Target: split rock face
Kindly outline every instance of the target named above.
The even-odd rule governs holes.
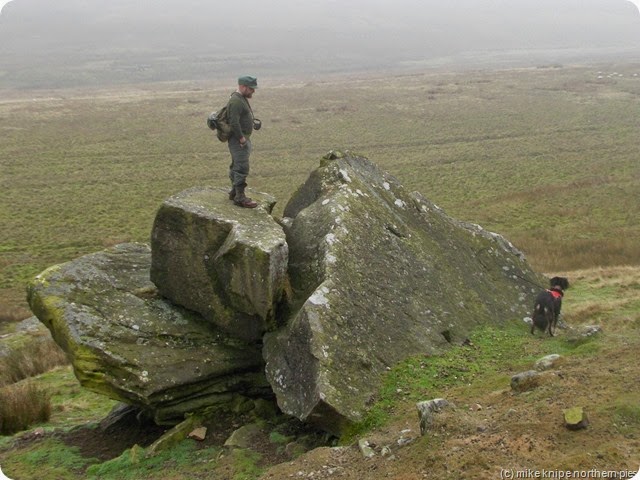
[[[474,327],[484,323],[497,323],[526,313],[533,284],[542,281],[525,263],[522,255],[508,241],[477,226],[454,220],[419,194],[409,192],[394,178],[363,157],[347,155],[326,159],[294,195],[284,210],[289,256],[289,276],[298,303],[283,329],[265,334],[264,345],[267,377],[283,411],[338,434],[352,423],[361,420],[378,387],[382,374],[390,367],[412,355],[437,353],[452,343],[462,342]]]
[[[188,189],[167,199],[158,210],[151,236],[151,245],[123,244],[46,270],[31,282],[27,296],[32,309],[69,356],[82,386],[149,411],[158,423],[175,424],[188,415],[244,397],[276,398],[282,411],[337,435],[363,418],[378,389],[383,375],[389,368],[413,355],[431,355],[465,341],[475,326],[525,317],[543,279],[529,268],[522,254],[501,236],[476,225],[455,220],[418,193],[407,191],[400,182],[365,158],[347,153],[327,156],[287,203],[282,220],[276,221],[271,214],[275,199],[265,194],[251,194],[261,204],[255,209],[238,208],[228,199],[225,189],[206,187]]]
[[[186,190],[164,201],[156,216],[151,237],[152,256],[151,279],[157,286],[161,294],[176,303],[201,314],[208,320],[231,334],[250,342],[260,342],[264,332],[276,327],[276,308],[283,294],[287,269],[288,249],[283,230],[270,215],[276,200],[265,195],[259,195],[260,207],[253,209],[239,208],[229,201],[225,190],[205,187]]]

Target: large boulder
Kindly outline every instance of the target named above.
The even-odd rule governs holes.
[[[269,215],[275,203],[274,198],[264,194],[252,194],[261,205],[254,209],[241,209],[228,200],[226,190],[218,188],[200,187],[184,191],[167,199],[157,212],[151,236],[152,259],[151,279],[157,286],[161,294],[176,303],[197,312],[229,333],[249,342],[261,342],[263,333],[276,327],[276,309],[284,293],[288,255],[288,248],[282,227]]]
[[[483,323],[498,323],[526,314],[530,295],[543,280],[529,268],[522,254],[502,237],[474,225],[454,220],[419,194],[409,192],[395,179],[364,158],[350,155],[335,155],[325,159],[293,196],[284,211],[289,257],[289,273],[295,304],[300,305],[289,318],[285,327],[265,335],[264,348],[267,375],[283,411],[335,433],[360,420],[377,390],[382,373],[398,362],[417,354],[433,354],[456,342],[462,342],[473,328]]]
[[[32,309],[69,356],[82,386],[150,411],[158,423],[173,424],[188,414],[234,400],[236,396],[275,397],[284,412],[336,434],[362,419],[378,388],[383,372],[410,356],[436,354],[454,343],[463,343],[474,326],[526,316],[531,298],[544,281],[529,268],[522,254],[505,239],[476,225],[455,220],[417,193],[410,193],[395,179],[361,156],[337,155],[325,159],[291,198],[279,223],[272,218],[273,197],[251,193],[261,203],[258,209],[240,209],[231,203],[224,188],[192,188],[168,199],[160,207],[153,226],[151,246],[124,244],[46,270],[29,284],[28,298]]]
[[[234,395],[252,396],[273,395],[264,375],[264,366],[260,349],[232,338],[196,313],[174,305],[161,297],[149,277],[151,254],[148,246],[137,244],[123,244],[104,251],[84,256],[70,262],[49,268],[34,279],[28,287],[28,299],[32,310],[49,329],[55,340],[68,354],[77,377],[83,386],[117,400],[141,407],[152,414],[158,424],[172,424],[184,418],[185,414],[232,400]]]

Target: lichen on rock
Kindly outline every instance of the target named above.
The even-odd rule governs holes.
[[[499,323],[527,312],[526,298],[539,278],[528,266],[520,253],[501,237],[470,224],[454,220],[419,194],[407,191],[397,179],[379,169],[366,158],[346,154],[323,159],[321,165],[295,193],[284,210],[289,255],[289,276],[299,307],[288,320],[286,327],[265,336],[264,345],[267,376],[284,411],[335,433],[360,420],[386,369],[411,355],[436,353],[456,342],[462,342],[474,327],[483,323]]]
[[[196,187],[181,192],[165,200],[157,212],[151,236],[152,258],[151,279],[157,286],[161,294],[177,304],[198,312],[231,335],[235,335],[249,342],[260,342],[264,332],[276,328],[276,309],[284,293],[288,255],[288,247],[282,229],[270,214],[276,200],[265,194],[252,195],[261,202],[257,209],[241,209],[228,200],[226,190],[207,187]]]
[[[453,219],[419,193],[407,191],[399,181],[363,157],[333,150],[290,199],[279,222],[270,215],[275,201],[270,195],[251,192],[261,205],[255,209],[241,209],[231,203],[224,188],[199,187],[186,190],[165,200],[157,212],[150,245],[124,244],[48,269],[30,283],[29,300],[31,308],[70,357],[82,386],[150,411],[158,423],[178,423],[187,414],[235,401],[240,397],[276,398],[282,411],[337,435],[363,418],[386,370],[413,355],[432,355],[465,341],[475,326],[524,317],[542,279],[529,268],[523,255],[508,240],[479,226]]]
[[[175,305],[160,296],[149,278],[151,255],[148,246],[140,244],[123,244],[104,251],[84,256],[67,263],[50,268],[39,275],[28,285],[28,299],[32,310],[49,329],[57,343],[63,348],[71,360],[76,376],[84,387],[112,398],[148,410],[159,424],[171,424],[184,418],[185,414],[213,404],[228,401],[234,394],[251,395],[269,394],[270,389],[265,379],[260,349],[234,339],[195,313]]]

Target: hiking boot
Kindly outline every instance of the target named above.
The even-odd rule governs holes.
[[[236,190],[234,186],[228,193],[229,200],[234,201],[236,197]]]
[[[235,193],[234,204],[243,208],[256,208],[259,204],[250,198],[245,196],[245,190],[246,184],[235,187]]]
[[[239,200],[234,200],[234,204],[243,208],[256,208],[258,205],[258,203],[254,201],[251,198],[247,197],[243,198],[245,199]]]

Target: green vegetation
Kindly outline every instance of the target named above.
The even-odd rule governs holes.
[[[234,474],[231,480],[252,480],[258,478],[262,472],[262,470],[258,465],[261,459],[261,455],[250,450],[244,450],[240,449],[232,451],[233,465]]]
[[[584,349],[579,350],[562,337],[549,338],[542,342],[532,342],[528,329],[519,322],[511,322],[503,327],[489,326],[482,326],[474,332],[466,344],[453,347],[441,355],[413,357],[395,366],[384,378],[377,401],[361,424],[356,425],[341,440],[347,445],[360,435],[369,430],[384,425],[393,414],[397,405],[402,402],[415,402],[426,399],[436,398],[449,388],[464,387],[469,394],[493,386],[496,390],[509,384],[509,377],[504,371],[528,370],[538,358],[553,353],[568,354],[583,353]],[[584,341],[583,345],[590,343],[590,339]]]
[[[261,459],[260,455],[250,450],[236,449],[229,451],[229,458],[227,463],[224,452],[221,448],[199,448],[192,442],[182,442],[171,449],[150,457],[146,456],[144,449],[137,447],[127,450],[119,457],[101,464],[91,465],[86,472],[88,479],[121,480],[148,478],[182,479],[197,478],[198,474],[205,474],[212,471],[221,463],[225,463],[232,472],[230,480],[252,480],[258,478],[262,470],[258,465]]]
[[[541,443],[556,456],[565,455],[556,465],[573,467],[599,459],[621,466],[623,443],[636,437],[639,423],[637,369],[632,360],[640,338],[640,281],[638,275],[640,220],[637,120],[640,116],[640,65],[615,66],[624,77],[597,79],[597,71],[613,67],[578,67],[422,74],[391,77],[347,78],[272,86],[265,78],[252,106],[265,127],[256,133],[250,187],[273,194],[280,200],[275,212],[280,215],[287,200],[329,149],[349,149],[363,154],[457,218],[476,223],[503,234],[525,253],[535,268],[545,272],[569,272],[572,285],[562,308],[568,325],[603,325],[604,335],[574,339],[567,331],[552,339],[532,336],[519,320],[500,327],[485,326],[474,333],[467,343],[438,356],[412,358],[389,371],[366,419],[340,440],[346,444],[377,427],[388,426],[403,409],[414,409],[415,401],[444,397],[467,402],[512,403],[504,408],[527,409],[528,415],[544,418],[555,403],[588,405],[600,425],[612,425],[610,430],[588,432],[602,447],[598,458],[583,443],[576,447],[554,430],[545,431],[545,438],[555,436],[561,449]],[[51,265],[125,241],[147,242],[157,208],[164,198],[194,185],[227,185],[228,151],[205,126],[205,116],[225,99],[230,90],[202,84],[164,84],[110,91],[3,92],[0,102],[0,218],[0,333],[12,342],[0,358],[0,418],[18,417],[19,409],[4,397],[24,391],[17,404],[28,406],[27,398],[49,401],[50,417],[34,415],[19,428],[39,427],[60,432],[104,418],[115,403],[80,387],[69,366],[56,366],[59,359],[39,366],[34,362],[56,358],[46,343],[13,334],[15,322],[28,316],[23,292],[26,281]],[[147,458],[138,446],[105,463],[51,436],[36,442],[13,442],[11,437],[0,438],[0,464],[9,478],[161,478],[168,479],[205,478],[220,467],[233,480],[257,479],[272,459],[254,452],[197,447],[189,440],[153,458]],[[510,376],[550,353],[561,353],[573,367],[568,389],[553,383],[515,399],[494,394],[508,388]],[[435,450],[447,443],[446,435],[420,439],[416,456],[424,463],[426,443],[433,466],[448,463],[452,472],[437,478],[460,478],[460,468]],[[512,434],[521,428],[532,434],[541,425],[522,422],[509,426]],[[469,465],[491,465],[493,460],[478,450]],[[281,452],[288,438],[274,431],[269,439]],[[451,422],[450,430],[466,436],[465,425]]]
[[[2,465],[3,472],[13,479],[23,479],[48,478],[60,480],[71,480],[82,478],[81,473],[88,465],[96,460],[84,458],[76,448],[67,447],[63,442],[53,439],[48,439],[40,443],[27,448],[13,455],[3,458]]]
[[[398,416],[410,409],[410,421],[415,422],[415,402],[442,396],[458,405],[453,418],[444,415],[447,434],[435,433],[416,442],[416,455],[423,460],[426,448],[432,465],[442,464],[447,435],[469,436],[464,421],[470,421],[465,413],[476,402],[494,402],[493,414],[499,416],[498,423],[507,421],[501,416],[516,408],[547,419],[544,426],[535,425],[535,429],[546,429],[543,438],[557,434],[557,420],[549,413],[549,403],[564,395],[563,409],[587,404],[587,412],[603,425],[609,425],[633,443],[639,422],[638,400],[640,396],[639,385],[620,382],[621,376],[634,379],[638,368],[633,362],[623,362],[636,351],[640,335],[632,326],[640,319],[640,308],[624,316],[609,305],[637,305],[640,291],[637,287],[640,269],[627,267],[572,272],[573,284],[566,299],[565,320],[575,326],[587,323],[574,318],[574,312],[581,312],[585,304],[599,310],[598,323],[605,325],[606,333],[575,342],[568,331],[562,331],[557,337],[531,336],[527,327],[519,321],[509,322],[502,326],[485,326],[476,330],[465,344],[453,347],[441,355],[414,357],[396,366],[388,372],[366,419],[340,439],[346,445],[380,428],[386,428]],[[266,470],[271,459],[249,450],[214,447],[200,448],[193,440],[186,440],[154,457],[147,457],[144,448],[134,447],[113,460],[102,462],[52,439],[7,450],[8,444],[0,442],[0,463],[10,478],[37,478],[34,468],[36,460],[43,462],[38,474],[45,473],[51,478],[158,479],[215,478],[216,472],[223,472],[221,477],[236,480],[256,480]],[[34,384],[53,394],[54,413],[47,427],[65,428],[101,419],[112,405],[78,386],[68,366],[52,370],[33,379]],[[581,379],[580,388],[551,383],[521,396],[508,395],[511,375],[531,368],[536,359],[551,353],[560,353],[573,368],[565,370],[568,379]],[[613,437],[610,430],[590,432],[594,442],[603,444],[602,451],[616,453],[620,447],[621,437]],[[566,451],[563,468],[573,468],[573,459],[589,458],[590,450],[577,443]],[[290,440],[276,428],[266,440],[280,449]],[[492,460],[477,453],[478,465],[492,465]],[[515,423],[493,426],[516,431],[522,427]],[[590,396],[596,388],[602,397]],[[500,401],[509,402],[501,411]],[[459,478],[452,474],[441,478]],[[556,450],[548,455],[561,455]],[[594,376],[593,384],[586,378]]]
[[[90,479],[119,480],[135,480],[145,478],[156,478],[161,475],[162,478],[181,479],[195,478],[192,476],[207,471],[215,467],[213,460],[220,454],[220,449],[197,449],[193,443],[183,442],[168,451],[164,451],[153,457],[146,457],[144,449],[136,447],[126,451],[119,457],[110,461],[97,465],[93,465],[88,468],[86,478]]]
[[[71,428],[79,424],[98,421],[107,416],[116,403],[116,402],[98,394],[92,392],[80,386],[70,366],[57,368],[33,378],[33,382],[41,389],[47,392],[52,402],[52,414],[47,426],[65,429]]]
[[[456,218],[472,221],[505,235],[527,253],[534,266],[544,271],[624,264],[640,257],[640,217],[636,120],[640,113],[640,77],[633,77],[638,65],[616,66],[623,78],[597,80],[598,67],[511,70],[362,78],[271,86],[267,78],[252,103],[265,128],[256,133],[250,187],[276,195],[278,214],[293,191],[318,164],[320,156],[332,148],[356,150],[398,177],[408,188],[419,191]],[[0,305],[24,305],[24,282],[50,265],[124,241],[147,241],[156,210],[163,199],[186,188],[201,184],[227,185],[228,151],[205,126],[206,115],[226,98],[229,90],[202,84],[179,84],[96,91],[5,92],[0,103],[0,169],[3,173],[0,206],[3,225],[0,238]]]
[[[11,342],[7,341],[6,351],[0,356],[0,435],[8,435],[24,430],[34,424],[49,421],[53,408],[49,391],[39,386],[34,382],[26,380],[48,371],[60,365],[68,364],[65,354],[50,338],[41,338],[28,335],[17,335],[11,337]]]
[[[18,347],[9,348],[5,355],[0,357],[0,386],[8,385],[19,381],[48,371],[57,366],[67,364],[68,362],[65,354],[52,339],[41,339],[28,337],[28,341]]]
[[[640,427],[640,405],[638,405],[634,398],[627,396],[627,397],[618,399],[612,409],[616,427],[621,430],[625,434],[634,434]]]

